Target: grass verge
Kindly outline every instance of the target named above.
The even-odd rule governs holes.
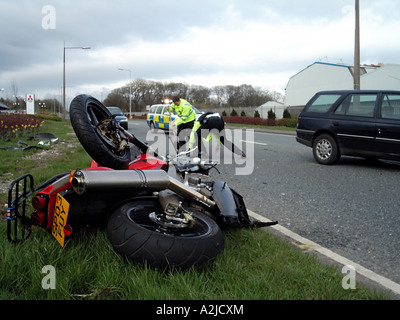
[[[268,130],[268,129],[272,130],[285,131],[296,131],[296,128],[289,127],[283,126],[267,126],[257,125],[247,124],[231,123],[227,123],[226,126],[229,127],[236,127],[254,129],[263,129]]]
[[[93,300],[97,299],[148,300],[271,300],[312,300],[387,299],[382,295],[372,291],[358,283],[355,290],[344,290],[341,285],[343,276],[336,268],[322,264],[316,257],[307,255],[278,237],[259,229],[234,229],[224,230],[225,244],[226,248],[214,261],[199,268],[193,268],[185,272],[163,272],[141,265],[130,263],[114,252],[104,231],[100,230],[93,234],[78,235],[70,239],[62,249],[52,235],[36,227],[30,239],[23,243],[12,245],[6,241],[6,225],[4,219],[0,217],[0,299],[54,300]],[[37,184],[43,182],[58,173],[89,166],[91,160],[78,143],[69,124],[46,121],[41,132],[51,132],[61,139],[59,153],[45,163],[38,156],[41,152],[31,150],[28,159],[22,151],[11,151],[1,152],[0,157],[5,166],[1,168],[0,177],[11,172],[15,177],[28,171],[32,173]],[[44,266],[54,266],[55,278],[55,289],[43,289],[43,283],[46,279],[46,272],[41,272]],[[2,194],[0,198],[4,204],[7,198]],[[11,164],[18,161],[18,166]]]

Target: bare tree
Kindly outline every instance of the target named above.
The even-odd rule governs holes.
[[[129,110],[129,102],[127,103],[126,99],[122,93],[118,90],[120,89],[115,89],[109,94],[108,94],[107,98],[103,101],[104,105],[109,106],[115,106],[120,107],[123,111],[128,112]]]
[[[15,102],[13,102],[13,104],[15,103],[15,109],[18,110],[20,104],[18,100],[18,86],[14,78],[11,82],[11,89],[13,94],[13,98],[15,98]],[[22,104],[21,107],[22,109]]]
[[[187,99],[188,98],[190,101],[190,102],[197,103],[207,103],[210,97],[210,95],[211,89],[208,88],[203,86],[197,85],[193,85],[195,86],[190,86]]]
[[[176,95],[186,99],[198,107],[219,108],[231,107],[235,108],[244,107],[252,107],[261,105],[269,101],[281,101],[282,95],[275,92],[271,92],[260,88],[255,88],[247,84],[243,84],[239,86],[228,85],[224,86],[217,86],[210,88],[198,85],[189,85],[181,83],[165,83],[141,79],[136,79],[130,83],[132,95],[131,97],[134,109],[136,112],[145,110],[145,106],[159,103],[166,98],[171,98]],[[127,110],[129,103],[129,84],[121,88],[116,89],[106,98],[105,102],[120,106],[123,110]]]

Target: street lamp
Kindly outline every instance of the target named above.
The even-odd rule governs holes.
[[[131,87],[131,70],[128,69],[118,68],[118,70],[123,71],[128,71],[130,75],[129,90],[129,118],[132,119],[131,101],[131,94],[132,96]]]
[[[66,47],[65,45],[65,41],[64,41],[63,60],[63,106],[62,104],[63,119],[65,122],[66,118],[66,114],[65,116],[66,111],[66,107],[65,90],[65,53],[66,49],[91,49],[91,47]]]
[[[355,40],[354,61],[354,74],[353,72],[354,88],[356,90],[360,90],[360,29],[359,22],[360,24],[359,9],[359,0],[355,0]]]

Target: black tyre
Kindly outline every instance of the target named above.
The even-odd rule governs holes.
[[[70,112],[71,123],[76,134],[80,142],[86,151],[99,165],[115,169],[125,169],[130,161],[130,152],[129,148],[120,149],[120,144],[117,136],[110,134],[106,134],[101,129],[101,121],[112,116],[107,108],[100,102],[96,99],[88,95],[80,95],[75,97],[71,103]]]
[[[331,135],[327,134],[321,134],[314,140],[313,147],[313,154],[315,159],[318,163],[328,165],[335,164],[340,158],[340,152],[337,144],[335,140]]]
[[[162,210],[157,199],[142,199],[127,203],[118,208],[110,217],[107,228],[108,237],[115,250],[120,254],[127,257],[129,260],[140,263],[146,263],[151,266],[163,269],[178,269],[183,270],[194,266],[198,266],[211,260],[223,250],[224,246],[223,236],[221,230],[215,221],[201,213],[194,213],[196,223],[194,227],[181,229],[167,230],[161,227],[149,218],[149,214],[153,212]]]

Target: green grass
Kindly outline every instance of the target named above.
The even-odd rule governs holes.
[[[189,299],[226,300],[241,300],[292,299],[299,300],[308,299],[313,300],[386,299],[386,297],[372,291],[358,283],[356,290],[344,290],[341,285],[343,275],[335,267],[323,265],[316,257],[305,254],[295,247],[281,239],[263,230],[257,229],[240,229],[224,230],[225,249],[215,260],[199,268],[192,268],[185,272],[164,272],[141,265],[133,264],[114,252],[103,229],[93,234],[78,235],[68,240],[62,249],[50,233],[35,227],[32,235],[25,243],[11,244],[6,240],[6,223],[0,216],[0,299],[59,300],[92,300],[96,299],[149,300],[185,300]],[[73,148],[68,148],[44,170],[42,165],[33,165],[20,154],[13,153],[14,161],[20,161],[13,174],[20,174],[29,171],[39,180],[45,180],[58,173],[90,165],[90,159],[78,144]],[[75,137],[66,133],[73,131],[70,126],[59,127],[60,123],[48,121],[41,132],[51,132],[60,137],[63,143],[74,143]],[[42,281],[46,275],[41,269],[47,265],[54,266],[56,289],[42,289]],[[3,162],[4,153],[0,153],[0,157]],[[6,198],[2,195],[3,204]]]
[[[290,245],[262,230],[243,229],[225,231],[226,247],[222,254],[213,262],[197,269],[193,268],[188,271],[171,273],[158,271],[145,266],[132,264],[114,252],[104,231],[100,231],[92,235],[82,235],[67,242],[65,247],[61,248],[51,236],[43,231],[37,229],[29,241],[16,245],[9,244],[2,240],[0,251],[1,260],[0,269],[0,299],[131,299],[138,300],[201,299],[214,300],[317,299],[378,299],[383,297],[374,294],[363,288],[347,291],[341,287],[342,276],[335,268],[322,265],[316,258],[304,254]],[[42,285],[43,274],[41,269],[46,265],[54,266],[56,274],[56,289],[43,290]],[[4,224],[0,231],[4,235]]]
[[[45,181],[58,173],[67,172],[80,167],[80,168],[89,166],[91,162],[91,158],[87,154],[83,148],[78,142],[76,137],[70,124],[68,123],[53,121],[45,121],[40,131],[42,133],[53,133],[60,141],[59,143],[50,148],[44,147],[47,151],[37,149],[21,150],[0,150],[0,159],[1,163],[0,170],[0,183],[16,178],[23,174],[28,172],[33,174],[37,185]],[[12,147],[16,147],[19,139],[33,146],[37,146],[38,140],[29,141],[24,136],[10,141],[0,141],[0,146]],[[0,200],[4,200],[4,195],[0,195]]]
[[[82,235],[67,242],[64,248],[60,247],[52,237],[44,231],[36,230],[29,241],[17,245],[13,245],[1,240],[0,254],[1,258],[0,271],[0,299],[79,299],[123,299],[146,300],[194,299],[221,300],[309,299],[316,300],[327,299],[331,300],[350,299],[377,299],[384,298],[357,285],[357,290],[344,290],[341,286],[342,275],[334,268],[322,265],[316,258],[304,254],[290,245],[262,230],[243,229],[225,231],[226,248],[216,260],[197,269],[193,268],[185,272],[163,272],[129,262],[114,252],[103,230],[91,235]],[[56,289],[42,289],[42,281],[45,275],[41,269],[46,265],[54,266],[56,274]],[[4,224],[0,232],[4,235]]]

